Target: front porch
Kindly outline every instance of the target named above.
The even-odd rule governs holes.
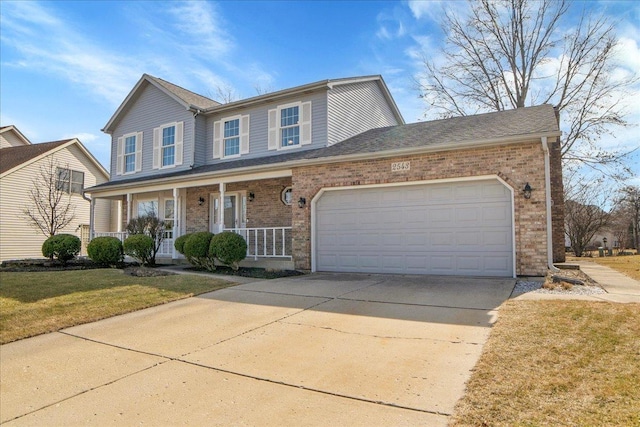
[[[117,229],[107,232],[97,232],[92,229],[91,238],[102,236],[113,236],[124,242],[128,235],[126,228],[131,219],[146,214],[152,214],[163,220],[168,227],[157,256],[158,262],[180,263],[184,261],[184,257],[174,249],[174,239],[184,234],[202,231],[209,231],[215,234],[225,231],[230,231],[243,236],[247,243],[247,257],[241,265],[248,266],[281,269],[294,269],[292,227],[292,193],[290,176],[267,179],[210,183],[177,188],[154,190],[142,187],[123,194],[110,195],[107,198],[118,202],[118,211]],[[104,197],[97,193],[93,199]]]

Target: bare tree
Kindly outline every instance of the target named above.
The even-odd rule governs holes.
[[[41,232],[47,237],[52,236],[70,224],[75,218],[75,207],[71,199],[71,193],[65,173],[69,172],[69,167],[61,167],[50,155],[40,167],[37,175],[33,178],[31,188],[28,195],[29,205],[24,208],[23,213],[33,227]]]
[[[617,95],[639,80],[632,73],[626,77],[613,77],[616,40],[613,25],[604,17],[593,17],[584,10],[576,25],[564,29],[563,19],[568,17],[572,4],[566,0],[468,0],[470,12],[466,17],[451,9],[446,11],[442,28],[446,35],[445,46],[437,63],[425,55],[423,75],[416,77],[422,96],[441,118],[524,107],[528,105],[551,104],[557,108],[563,121],[562,155],[565,162],[576,161],[580,164],[598,168],[604,165],[621,166],[627,153],[619,150],[605,150],[600,147],[599,140],[603,134],[610,133],[611,125],[627,126],[623,108]]]
[[[230,103],[239,100],[239,96],[235,89],[229,85],[223,85],[225,86],[217,85],[215,92],[215,97],[219,102],[224,103]]]
[[[601,208],[608,203],[607,193],[601,190],[601,182],[597,181],[589,182],[581,182],[574,183],[565,183],[565,232],[570,242],[572,250],[577,257],[581,257],[596,234],[601,231],[609,225],[611,220],[611,215]]]
[[[640,249],[640,186],[626,186],[619,190],[619,195],[618,204],[621,218],[620,219],[620,228],[627,231],[631,238],[631,246],[637,249]]]

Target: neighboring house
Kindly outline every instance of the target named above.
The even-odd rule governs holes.
[[[55,166],[68,172],[59,174],[61,178],[68,179],[67,186],[71,203],[75,205],[75,220],[60,232],[76,235],[81,238],[84,230],[85,244],[88,240],[91,216],[89,199],[83,198],[83,190],[87,187],[109,182],[109,174],[87,150],[78,139],[73,139],[33,144],[14,126],[5,126],[0,129],[0,260],[42,257],[41,247],[46,238],[42,232],[34,228],[24,214],[24,210],[32,203],[29,195],[35,179],[43,167],[47,167],[49,160],[53,159]],[[110,201],[103,200],[97,202],[94,218],[94,229],[105,231],[111,229]]]
[[[555,109],[549,105],[406,125],[381,76],[326,80],[230,103],[221,104],[155,77],[144,74],[102,130],[112,136],[111,181],[88,190],[94,199],[110,199],[120,204],[117,233],[123,231],[128,219],[151,210],[172,226],[162,249],[163,256],[180,258],[173,248],[173,238],[189,232],[231,230],[246,236],[251,260],[277,259],[286,261],[280,265],[311,271],[328,271],[496,276],[543,275],[553,260],[564,260],[562,180],[559,145],[560,133]]]

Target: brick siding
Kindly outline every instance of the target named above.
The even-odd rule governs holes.
[[[322,188],[329,187],[351,186],[433,180],[488,175],[497,175],[513,188],[514,194],[516,267],[516,275],[545,275],[547,267],[546,210],[544,163],[544,155],[540,141],[483,148],[440,152],[427,154],[367,160],[294,168],[292,179],[294,200],[304,196],[308,202],[304,209],[294,208],[292,214],[294,261],[297,269],[311,270],[311,201]],[[409,171],[391,172],[391,162],[409,161],[411,166]],[[527,181],[534,190],[530,199],[524,199],[522,191]],[[556,203],[556,212],[558,216],[562,203]]]

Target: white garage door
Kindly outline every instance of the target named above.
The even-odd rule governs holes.
[[[512,208],[510,191],[496,179],[477,181],[325,191],[316,203],[315,244],[315,267],[319,271],[493,276],[513,276]]]

